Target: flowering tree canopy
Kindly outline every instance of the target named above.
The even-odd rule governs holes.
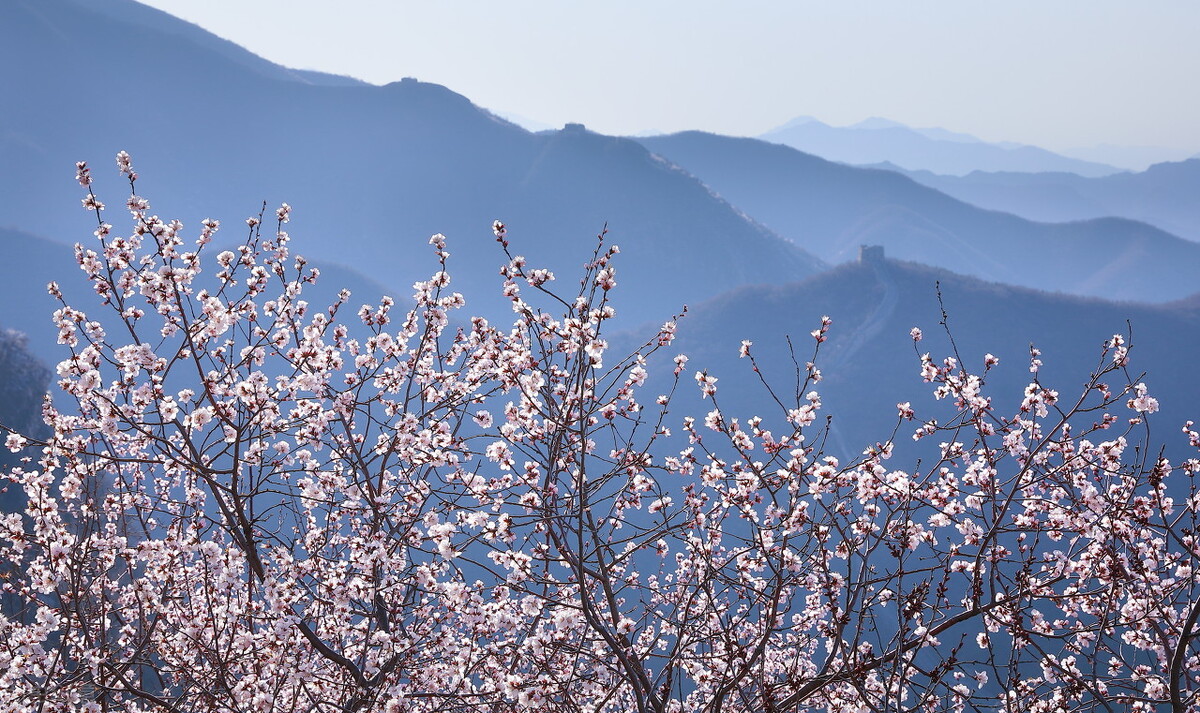
[[[439,270],[415,287],[410,307],[387,298],[354,310],[345,290],[333,305],[309,305],[304,292],[319,274],[291,252],[285,203],[264,235],[264,215],[250,219],[242,245],[213,255],[218,222],[206,219],[192,238],[132,192],[130,234],[114,234],[83,163],[77,176],[99,221],[94,243],[76,246],[77,261],[103,306],[89,315],[65,302],[53,317],[70,356],[56,366],[61,393],[43,407],[48,439],[10,432],[6,445],[27,458],[6,477],[25,495],[25,511],[0,518],[5,611],[0,623],[0,711],[934,711],[1199,710],[1196,458],[1173,464],[1146,441],[1157,402],[1128,369],[1129,343],[1114,335],[1089,383],[1070,399],[1040,382],[1037,350],[1020,410],[999,414],[984,388],[994,357],[972,374],[961,357],[920,359],[920,374],[957,413],[940,424],[899,403],[896,433],[849,463],[823,451],[817,354],[832,325],[827,318],[813,331],[814,355],[787,393],[762,382],[772,411],[743,420],[720,409],[719,374],[687,373],[687,357],[653,358],[673,343],[674,320],[629,355],[613,356],[604,337],[617,248],[600,239],[576,291],[557,291],[555,276],[510,253],[506,228],[497,221],[502,290],[514,313],[511,326],[455,317],[464,300],[450,289],[446,240],[430,239]],[[895,440],[938,444],[935,457],[909,469],[891,465]],[[713,407],[692,419],[668,412],[675,390],[697,388]],[[117,164],[133,189],[137,176],[123,152]],[[753,344],[740,348],[754,369]]]

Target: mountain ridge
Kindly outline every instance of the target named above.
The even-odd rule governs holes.
[[[832,264],[854,258],[860,244],[884,244],[889,255],[1013,284],[1097,296],[1144,301],[1169,301],[1193,292],[1191,275],[1200,270],[1200,246],[1138,221],[1110,217],[1055,224],[1034,222],[1010,214],[978,208],[920,184],[896,172],[847,166],[784,146],[754,139],[725,137],[701,132],[685,132],[638,141],[702,179],[712,190],[768,226]]]
[[[874,117],[847,127],[835,127],[810,117],[800,117],[799,124],[794,120],[756,137],[766,141],[782,144],[834,161],[851,164],[874,164],[888,161],[910,170],[929,170],[940,174],[961,175],[974,170],[1070,171],[1082,175],[1096,176],[1117,173],[1123,169],[1096,162],[1067,157],[1038,147],[1019,144],[985,142],[973,136],[940,128],[915,129],[891,120]]]
[[[448,88],[411,79],[382,85],[310,84],[245,67],[246,56],[229,57],[171,37],[148,37],[144,27],[97,13],[70,0],[47,0],[35,6],[25,1],[8,9],[1,50],[0,92],[28,99],[0,119],[0,158],[25,169],[0,177],[0,213],[20,228],[67,241],[87,226],[85,216],[62,210],[80,200],[67,169],[83,158],[101,169],[119,149],[130,152],[142,177],[137,184],[158,211],[194,226],[203,217],[219,217],[228,225],[257,210],[263,199],[295,205],[292,231],[305,255],[359,265],[371,277],[387,284],[412,284],[437,268],[426,243],[434,232],[448,235],[459,287],[479,310],[503,317],[508,306],[494,307],[494,274],[506,258],[493,244],[489,228],[496,218],[510,225],[514,248],[560,275],[574,275],[591,254],[595,237],[606,225],[628,256],[618,265],[629,285],[616,308],[631,319],[663,318],[715,291],[746,282],[785,281],[823,269],[824,263],[715,198],[701,183],[654,160],[639,144],[617,137],[594,139],[573,130],[533,134],[481,108]],[[138,96],[152,98],[144,111],[110,111],[131,76],[137,78]],[[91,47],[88,82],[67,94],[78,68],[67,58],[80,44]],[[97,169],[97,192],[111,204],[122,185]],[[92,107],[82,130],[78,107]],[[704,252],[723,254],[721,263],[705,259]],[[120,47],[110,38],[128,38],[139,39]],[[178,30],[211,37],[191,25]],[[181,105],[179,97],[198,97],[196,104]],[[36,77],[15,67],[38,66]],[[129,12],[141,7],[123,0]]]
[[[1200,159],[1193,158],[1181,161],[1155,163],[1145,170],[1090,178],[1067,173],[972,172],[963,176],[944,176],[925,171],[908,171],[898,166],[889,167],[918,182],[964,201],[984,208],[1006,212],[1033,220],[1059,222],[1110,216],[1138,220],[1193,241],[1200,241],[1200,205],[1193,199],[1200,189]]]
[[[985,377],[986,390],[1002,413],[1016,411],[1029,378],[1030,345],[1039,347],[1044,364],[1037,378],[1068,396],[1098,364],[1103,343],[1114,334],[1131,335],[1133,373],[1146,371],[1145,382],[1159,397],[1163,410],[1151,420],[1173,435],[1200,400],[1200,376],[1177,354],[1191,350],[1200,327],[1200,301],[1193,299],[1170,305],[1120,303],[991,282],[924,265],[885,258],[845,263],[791,285],[743,286],[694,306],[679,324],[677,339],[670,352],[689,354],[688,370],[703,370],[718,378],[718,400],[726,414],[744,419],[756,414],[769,418],[775,405],[759,383],[760,376],[779,389],[786,405],[796,366],[811,358],[813,343],[809,335],[825,315],[834,320],[816,362],[824,377],[816,386],[834,420],[842,456],[855,456],[860,448],[888,438],[896,424],[896,403],[911,402],[923,417],[947,418],[955,409],[932,398],[932,387],[921,380],[919,355],[929,351],[936,360],[958,353],[968,370],[982,371],[985,353],[999,356],[1000,364]],[[713,407],[686,388],[675,406],[682,413],[702,413]],[[752,341],[757,370],[738,355],[742,339]],[[912,447],[912,424],[897,434],[898,453]],[[670,372],[669,356],[651,364],[651,375]],[[939,325],[944,308],[954,340],[952,345]],[[1186,441],[1167,436],[1168,448],[1188,450]],[[924,339],[915,345],[909,331],[913,326],[923,329]],[[858,339],[863,330],[875,332],[868,339]]]

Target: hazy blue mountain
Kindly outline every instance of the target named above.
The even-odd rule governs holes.
[[[706,413],[713,406],[699,399],[691,374],[704,368],[718,378],[718,402],[726,412],[744,419],[755,414],[779,420],[779,408],[763,389],[748,360],[737,357],[741,339],[751,339],[760,370],[786,402],[795,395],[795,366],[785,340],[790,336],[800,365],[812,357],[814,342],[809,334],[826,314],[834,321],[817,361],[825,379],[817,385],[829,413],[834,415],[833,449],[849,455],[889,437],[896,422],[896,404],[907,401],[942,420],[952,411],[946,403],[933,400],[931,386],[920,379],[919,353],[929,352],[937,359],[954,354],[939,323],[938,282],[960,356],[972,370],[982,370],[984,354],[993,353],[1002,359],[986,378],[986,391],[1003,411],[1017,408],[1029,379],[1029,344],[1042,350],[1041,380],[1066,398],[1073,396],[1099,363],[1102,344],[1115,333],[1125,334],[1132,327],[1131,375],[1147,372],[1144,380],[1163,408],[1150,420],[1158,441],[1171,449],[1188,448],[1178,431],[1184,420],[1200,417],[1200,375],[1189,360],[1178,356],[1193,353],[1200,324],[1200,298],[1168,306],[1107,302],[1002,285],[911,263],[883,260],[865,263],[851,262],[792,285],[743,287],[694,307],[680,323],[678,339],[650,373],[661,380],[671,373],[670,357],[681,352],[691,356],[674,414]],[[906,424],[898,438],[898,448],[911,447],[913,424]],[[923,328],[924,339],[914,347],[909,331],[914,325]],[[897,467],[911,467],[911,460],[899,460]],[[1122,408],[1119,417],[1134,415]]]
[[[851,129],[885,129],[900,128],[909,130],[933,140],[975,144],[984,143],[982,139],[966,133],[952,131],[939,127],[919,128],[909,127],[899,122],[879,117],[871,117],[844,128]],[[794,121],[779,127],[776,131],[817,120],[810,117],[803,117],[798,122]],[[1015,147],[1020,145],[1007,143],[995,145],[1003,145]]]
[[[1186,161],[1156,164],[1141,172],[1089,178],[1067,173],[1051,173],[973,172],[964,176],[939,175],[926,171],[901,171],[918,182],[980,207],[1013,213],[1034,220],[1060,222],[1114,216],[1138,220],[1191,240],[1200,241],[1200,203],[1195,199],[1200,193],[1200,158]]]
[[[1196,289],[1196,275],[1200,273],[1200,246],[1143,223],[1117,217],[1058,224],[1034,222],[1005,213],[980,209],[920,184],[896,172],[860,168],[834,163],[787,147],[758,140],[729,138],[694,131],[639,140],[646,146],[701,178],[717,193],[779,233],[831,263],[854,258],[861,244],[885,245],[889,256],[935,265],[966,274],[1017,285],[1125,300],[1162,301],[1180,298]]]
[[[93,7],[68,0],[16,0],[3,8],[0,41],[0,93],[21,99],[0,116],[0,161],[13,169],[0,176],[0,223],[67,242],[90,235],[92,217],[77,209],[82,193],[72,180],[75,160],[86,159],[95,167],[96,189],[109,206],[121,206],[124,190],[111,161],[117,150],[129,150],[142,177],[137,187],[162,215],[181,219],[190,228],[209,215],[225,221],[224,240],[235,241],[244,218],[259,211],[262,201],[295,205],[291,229],[300,251],[316,259],[351,265],[382,283],[404,287],[437,269],[426,241],[436,231],[449,235],[455,286],[483,310],[498,304],[496,268],[505,261],[490,232],[494,218],[508,223],[514,251],[553,269],[571,287],[605,223],[625,254],[616,268],[623,289],[618,309],[632,319],[658,318],[740,283],[790,282],[823,267],[820,262],[715,198],[701,183],[628,140],[595,135],[578,126],[547,134],[532,134],[481,109],[444,87],[408,80],[382,86],[310,83],[192,27],[131,2]],[[107,218],[122,230],[121,208]]]
[[[875,118],[847,127],[834,127],[809,117],[802,117],[758,137],[769,142],[782,144],[835,161],[852,164],[873,164],[887,161],[911,170],[928,170],[941,174],[962,175],[975,170],[992,171],[1065,171],[1090,176],[1108,175],[1121,170],[1109,165],[1067,157],[1036,147],[1024,145],[986,143],[972,136],[938,128],[914,129],[890,120]]]

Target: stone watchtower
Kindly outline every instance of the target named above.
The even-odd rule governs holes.
[[[885,260],[884,246],[878,245],[860,245],[859,256],[859,263],[864,264],[881,263]]]

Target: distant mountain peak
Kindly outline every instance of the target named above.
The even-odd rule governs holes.
[[[830,126],[812,116],[804,115],[796,117],[781,125],[773,129],[769,133],[773,133],[804,126],[810,124],[814,124],[822,126]]]
[[[895,128],[910,128],[905,124],[881,117],[870,117],[859,122],[846,127],[850,129],[865,129],[869,130]]]

